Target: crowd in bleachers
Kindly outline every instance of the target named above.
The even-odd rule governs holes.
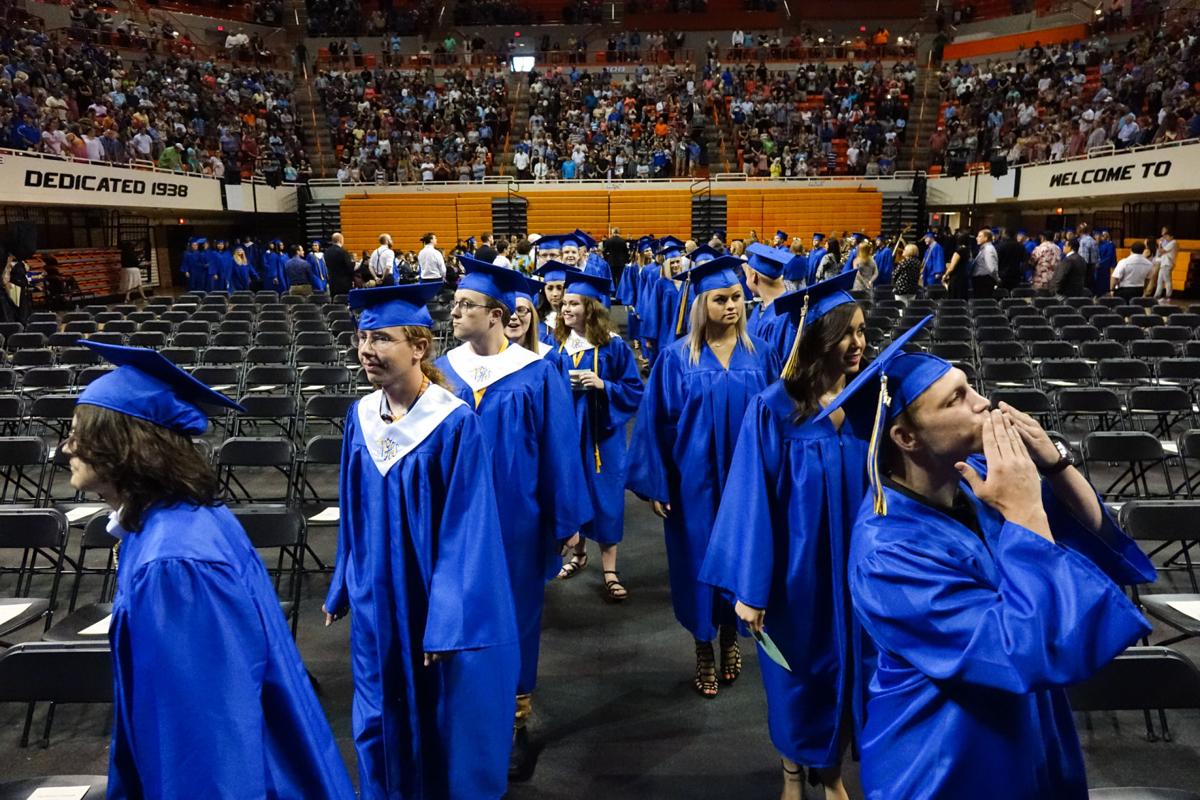
[[[423,74],[379,69],[356,71],[321,71],[314,80],[340,162],[338,178],[344,181],[384,181],[480,180],[489,173],[498,148],[502,147],[509,129],[506,74],[498,70],[449,70],[435,83]]]
[[[307,24],[309,35],[316,36],[384,35],[388,34],[409,35],[429,32],[438,22],[441,5],[429,0],[408,0],[376,5],[368,11],[364,10],[359,0],[307,0],[308,19]]]
[[[519,177],[536,179],[623,178],[690,176],[707,159],[702,129],[710,110],[710,99],[696,71],[668,66],[656,67],[638,66],[621,81],[606,70],[592,73],[563,69],[531,74],[528,136],[515,147],[514,166]]]
[[[0,143],[10,148],[42,152],[67,158],[115,163],[153,162],[161,168],[224,177],[232,171],[298,180],[310,172],[293,107],[291,74],[249,66],[224,66],[210,61],[170,54],[149,54],[142,60],[123,58],[117,50],[89,42],[70,41],[57,32],[45,33],[33,24],[18,24],[0,42]]]
[[[729,114],[736,148],[741,152],[744,169],[751,175],[780,177],[804,176],[836,171],[852,174],[885,175],[894,172],[898,149],[905,136],[909,103],[916,75],[916,65],[897,62],[889,67],[877,61],[854,64],[807,64],[791,72],[769,70],[766,65],[726,66],[719,73],[719,90],[729,101]]]
[[[1200,83],[1200,44],[1193,33],[1200,18],[1195,16],[1171,26],[1139,33],[1117,42],[1102,33],[1086,40],[1044,47],[1038,44],[1010,60],[944,64],[938,79],[943,103],[939,125],[929,143],[932,163],[940,165],[955,159],[970,163],[1003,156],[1010,165],[1074,157],[1105,146],[1121,149],[1200,136],[1200,100],[1195,87]]]

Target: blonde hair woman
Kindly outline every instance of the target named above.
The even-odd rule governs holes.
[[[857,275],[854,285],[854,290],[865,291],[870,291],[878,276],[879,270],[873,255],[873,247],[869,242],[863,241],[857,245],[852,265],[853,269],[857,270]]]
[[[664,350],[650,374],[643,406],[634,428],[628,487],[651,505],[652,510],[663,519],[672,599],[676,618],[693,636],[696,656],[695,689],[703,698],[715,698],[721,682],[731,684],[741,673],[741,659],[732,604],[698,578],[745,411],[751,399],[777,378],[781,366],[771,346],[747,334],[744,297],[736,271],[742,266],[739,258],[725,255],[690,269],[687,283],[695,288],[688,336]],[[719,635],[721,654],[719,681],[712,642]]]

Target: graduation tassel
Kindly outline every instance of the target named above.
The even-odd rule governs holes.
[[[809,296],[806,294],[804,298],[796,334],[788,355],[787,360],[781,373],[781,377],[786,380],[793,378],[798,370],[799,366],[799,350],[809,303]]]
[[[685,331],[685,319],[690,279],[690,275],[685,278],[680,291],[680,302],[677,314],[677,319],[675,329],[676,336],[681,336]]]
[[[891,399],[887,389],[887,374],[881,376],[881,385],[876,413],[869,444],[867,465],[868,471],[868,479],[874,495],[874,511],[876,515],[884,517],[887,513],[886,499],[884,495],[879,464],[879,452],[882,442],[886,419],[886,408],[890,405]]]
[[[601,474],[602,464],[598,441],[599,437],[599,424],[595,414],[593,414],[593,446],[595,466],[595,473]],[[593,349],[593,372],[598,376],[598,347]]]

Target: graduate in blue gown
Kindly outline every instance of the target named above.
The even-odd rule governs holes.
[[[311,243],[311,251],[304,257],[310,266],[310,279],[314,293],[323,293],[328,291],[328,271],[325,261],[325,255],[321,250],[321,242],[314,239]]]
[[[866,235],[860,232],[854,232],[850,237],[845,258],[842,264],[841,272],[846,272],[854,269],[853,262],[857,255],[857,250],[859,245],[867,239]]]
[[[241,247],[246,255],[248,262],[256,274],[261,273],[262,263],[261,259],[262,253],[262,249],[255,242],[252,236],[244,235]]]
[[[892,272],[894,261],[894,253],[893,248],[889,246],[886,238],[882,234],[875,239],[873,256],[878,269],[878,273],[875,284],[892,284]]]
[[[828,252],[825,245],[825,235],[821,233],[814,233],[812,239],[812,247],[806,257],[807,263],[807,269],[804,281],[805,286],[815,284],[816,280],[818,268],[822,260]]]
[[[946,261],[944,252],[933,231],[927,231],[924,236],[926,247],[922,260],[922,284],[926,286],[940,285],[942,277],[946,269]]]
[[[516,624],[488,450],[479,416],[440,383],[445,380],[432,364],[432,319],[423,305],[443,287],[440,281],[351,291],[349,305],[359,310],[359,358],[376,390],[358,401],[346,418],[340,482],[341,514],[336,565],[325,604],[327,624],[351,611],[351,666],[354,679],[353,728],[363,800],[451,798],[497,798],[505,794],[519,659]]]
[[[749,259],[743,268],[751,292],[759,299],[750,314],[747,324],[748,333],[766,342],[780,365],[787,358],[795,337],[795,322],[788,314],[778,314],[773,302],[789,291],[783,276],[788,265],[803,257],[792,256],[789,252],[773,249],[759,243],[752,243],[746,250]]]
[[[243,247],[239,246],[233,251],[233,258],[230,279],[230,291],[243,291],[251,289],[253,284],[259,280],[258,274],[251,263]]]
[[[1110,293],[1110,283],[1111,273],[1117,263],[1117,254],[1116,247],[1111,238],[1110,232],[1106,229],[1102,229],[1097,232],[1098,237],[1097,248],[1097,266],[1094,274],[1093,293],[1100,297]]]
[[[688,336],[665,349],[653,368],[631,440],[628,488],[646,501],[663,520],[672,602],[676,618],[693,636],[697,661],[694,687],[704,698],[716,697],[719,687],[712,641],[720,633],[721,661],[720,683],[732,684],[742,671],[732,604],[698,579],[742,419],[750,399],[777,378],[781,364],[763,340],[751,336],[746,329],[744,300],[736,272],[742,263],[738,257],[724,256],[707,261],[690,269],[687,280],[698,293],[692,309]]]
[[[857,274],[852,271],[776,300],[781,312],[795,316],[798,335],[780,380],[752,399],[744,417],[700,579],[726,592],[735,603],[735,612],[754,635],[768,635],[790,667],[790,671],[760,652],[759,662],[767,698],[769,736],[783,760],[783,800],[801,800],[805,766],[811,769],[810,779],[825,785],[827,797],[846,799],[840,769],[864,681],[861,637],[853,623],[844,573],[854,517],[866,488],[867,428],[842,419],[815,421],[815,416],[858,370],[866,346],[864,314],[848,292]]]
[[[872,489],[858,513],[848,569],[855,613],[879,651],[861,741],[863,788],[871,800],[1056,798],[1086,800],[1089,790],[1066,688],[1089,677],[1151,629],[1119,585],[1154,581],[1155,569],[1133,541],[1122,532],[1087,481],[1035,420],[1002,402],[997,410],[971,388],[963,372],[926,353],[904,353],[895,342],[827,408],[873,424],[868,470]]]
[[[538,339],[551,347],[557,346],[554,333],[558,315],[561,306],[566,276],[567,273],[576,269],[556,260],[547,260],[535,270],[535,274],[542,279],[543,287],[539,312]]]
[[[658,255],[664,259],[658,279],[651,283],[646,302],[651,308],[649,315],[652,327],[647,336],[654,342],[655,356],[686,334],[688,312],[690,308],[690,294],[683,285],[682,276],[688,267],[683,244],[676,244],[674,240],[659,249]]]
[[[499,523],[516,611],[521,653],[510,777],[528,780],[534,765],[526,730],[536,681],[545,583],[558,574],[564,547],[576,544],[578,528],[592,517],[591,506],[561,489],[584,484],[584,478],[578,452],[578,434],[570,390],[557,368],[534,351],[509,343],[504,332],[518,307],[517,293],[528,289],[528,280],[516,271],[462,255],[458,261],[465,272],[457,288],[451,317],[455,336],[463,342],[436,361],[454,393],[479,415],[489,450],[496,493],[504,498]]]
[[[549,356],[571,385],[576,423],[577,454],[581,460],[587,497],[593,512],[593,519],[580,527],[582,536],[558,575],[565,580],[574,576],[587,565],[586,539],[594,539],[600,546],[607,600],[618,603],[629,596],[616,571],[617,547],[624,534],[624,496],[627,473],[627,451],[625,427],[637,411],[644,388],[632,350],[614,331],[607,313],[611,284],[587,273],[568,270],[560,315],[555,331],[557,346]],[[562,487],[573,494],[581,493],[574,487]]]
[[[512,314],[505,329],[505,335],[510,343],[519,345],[543,358],[552,351],[552,347],[539,339],[538,332],[540,322],[536,306],[536,299],[542,295],[544,288],[544,283],[538,279],[525,276],[525,287],[515,291],[516,305],[516,312]]]
[[[198,237],[189,240],[189,246],[183,257],[181,264],[181,271],[186,281],[188,292],[205,291],[208,285],[209,263],[207,241],[204,237]]]
[[[233,256],[226,248],[226,242],[222,238],[215,241],[215,249],[208,251],[208,283],[207,290],[217,292],[229,292],[233,269]]]
[[[274,239],[269,244],[263,255],[262,282],[262,290],[273,291],[283,294],[287,292],[289,287],[284,266],[287,260],[283,253],[283,241],[279,239]]]
[[[240,409],[236,402],[208,388],[153,350],[82,342],[118,367],[87,386],[79,397],[71,436],[64,447],[70,458],[72,487],[98,493],[119,510],[111,513],[108,532],[116,538],[117,585],[109,628],[114,684],[108,796],[114,798],[245,798],[354,800],[353,788],[284,617],[273,582],[239,522],[219,500],[217,478],[190,438],[206,433],[209,418],[200,405]]]

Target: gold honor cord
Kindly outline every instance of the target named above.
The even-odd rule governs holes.
[[[598,441],[598,437],[599,425],[593,413],[593,451],[595,466],[595,471],[598,475],[602,470],[602,461]],[[598,377],[598,347],[592,347],[593,359],[593,371]],[[573,365],[578,368],[583,356],[584,350],[571,355]],[[560,352],[564,351],[565,345],[560,345]]]
[[[801,340],[809,306],[809,296],[807,293],[804,298],[797,330],[786,362],[780,376],[786,380],[794,378],[799,367],[799,353]]]
[[[685,331],[684,327],[689,286],[690,286],[690,275],[685,277],[680,292],[680,301],[677,314],[677,319],[675,327],[675,334],[680,337]]]
[[[887,387],[887,377],[885,373],[881,378],[881,384],[876,412],[868,450],[868,477],[874,496],[874,510],[876,515],[884,517],[887,513],[887,507],[882,484],[879,462],[879,451],[882,444],[883,432],[886,421],[886,409],[890,406],[891,400]]]

